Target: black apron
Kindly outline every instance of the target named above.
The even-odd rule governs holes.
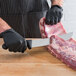
[[[40,38],[41,36],[39,28],[39,22],[40,18],[44,17],[46,14],[46,12],[49,8],[47,1],[48,0],[0,0],[0,17],[6,21],[13,29],[19,33],[24,37],[29,38]]]

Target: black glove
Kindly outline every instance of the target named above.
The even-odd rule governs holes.
[[[1,38],[2,37],[4,41],[4,43],[2,47],[4,48],[2,49],[7,49],[11,52],[20,52],[24,53],[24,52],[27,48],[27,44],[24,38],[14,30],[12,29],[10,29],[0,34]]]
[[[59,23],[61,19],[63,14],[63,11],[62,7],[61,7],[57,5],[53,5],[48,11],[46,15],[46,18],[45,23],[49,25],[49,24],[53,25],[58,23],[58,21]]]

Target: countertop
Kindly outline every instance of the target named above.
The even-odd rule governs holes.
[[[9,50],[3,50],[1,46],[3,42],[1,38],[0,40],[0,76],[76,76],[76,71],[73,70],[67,66],[55,57],[51,55],[45,47],[33,48],[32,50],[28,50],[28,48],[24,54],[20,53],[15,53],[17,54],[7,51]]]

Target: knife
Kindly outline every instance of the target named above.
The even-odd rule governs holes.
[[[31,49],[35,47],[37,47],[46,46],[50,44],[50,38],[44,38],[46,39],[42,39],[30,40],[25,40],[27,41],[27,45],[29,49]],[[70,40],[68,39],[72,38],[73,32],[71,32],[66,34],[60,35],[57,36],[65,40]]]
[[[50,38],[44,38],[46,39],[42,39],[30,40],[26,40],[27,44],[27,46],[30,50],[31,49],[35,47],[37,47],[46,46],[50,44]],[[65,40],[68,40],[72,37],[73,33],[74,32],[71,32],[66,34],[60,35],[57,36]],[[1,46],[5,49],[9,48],[5,45],[6,46]]]

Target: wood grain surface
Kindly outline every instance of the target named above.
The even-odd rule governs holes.
[[[28,50],[28,48],[24,54],[18,53],[14,54],[16,53],[8,52],[8,50],[3,50],[1,46],[3,42],[1,38],[0,40],[0,76],[76,76],[76,71],[73,70],[67,66],[59,60],[50,54],[46,48],[45,47],[33,48],[32,50]]]

